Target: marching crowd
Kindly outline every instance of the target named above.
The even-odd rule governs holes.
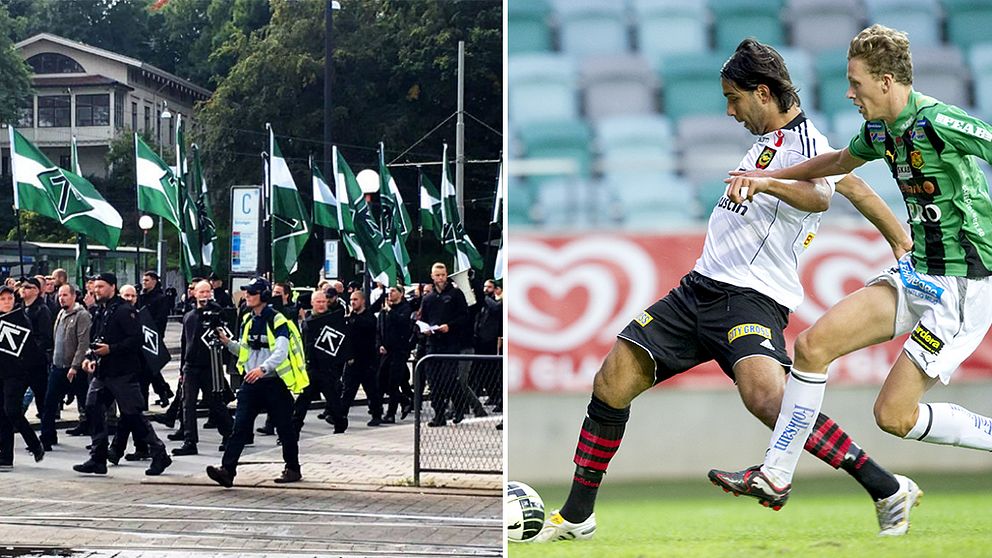
[[[158,475],[171,465],[173,457],[199,454],[197,406],[208,408],[207,427],[216,428],[222,437],[220,467],[207,467],[207,475],[222,486],[232,486],[241,452],[257,435],[277,434],[286,466],[277,483],[301,480],[298,438],[312,402],[322,397],[324,411],[317,415],[339,434],[348,431],[348,413],[361,386],[368,402],[369,427],[405,420],[415,405],[410,363],[426,355],[499,354],[502,334],[502,292],[494,280],[487,280],[470,308],[461,289],[448,277],[445,265],[432,265],[430,284],[385,287],[377,283],[366,293],[359,282],[323,281],[312,292],[257,277],[240,288],[244,295],[237,305],[217,275],[192,280],[178,307],[182,316],[179,381],[174,392],[161,373],[170,356],[164,342],[167,323],[176,306],[154,271],[144,272],[140,287],[120,284],[112,272],[89,277],[82,290],[68,282],[66,271],[58,268],[50,275],[7,279],[0,290],[0,467],[13,467],[15,430],[36,462],[59,443],[56,425],[63,406],[76,402],[81,420],[66,436],[90,435],[89,459],[72,467],[80,473],[106,474],[108,462],[151,460],[145,474]],[[479,417],[502,412],[502,367],[461,363],[429,367],[426,376],[433,416],[428,425],[438,427],[461,422],[469,412]],[[176,429],[167,439],[181,443],[170,452],[155,432],[151,420]],[[25,417],[33,399],[41,425],[39,436]],[[168,408],[165,413],[148,414],[150,390],[157,396],[156,405]],[[265,424],[255,430],[255,418],[265,411]],[[134,452],[126,453],[129,438],[133,440]],[[227,404],[237,401],[233,414]]]

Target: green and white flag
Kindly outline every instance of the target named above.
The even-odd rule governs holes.
[[[502,163],[501,162],[498,170],[496,191],[493,212],[490,223],[493,224],[497,224],[502,226],[503,199],[505,188],[505,179],[502,167]]]
[[[169,166],[135,133],[134,137],[135,149],[135,168],[137,191],[138,209],[145,213],[161,216],[179,230],[180,224],[179,181]]]
[[[71,153],[70,170],[74,173],[78,175],[82,176],[82,173],[79,161],[78,151],[77,144],[77,140],[76,136],[72,136],[71,141]]]
[[[269,126],[270,149],[269,179],[271,191],[272,223],[272,250],[273,272],[275,281],[285,281],[296,268],[299,255],[310,236],[310,224],[308,215],[287,164],[275,139],[273,129]]]
[[[379,162],[379,171],[382,221],[381,228],[386,241],[392,250],[392,256],[401,275],[403,284],[408,286],[411,282],[411,277],[408,270],[410,259],[405,243],[412,229],[411,221],[398,188],[385,163],[384,156],[384,144],[380,141]]]
[[[50,162],[46,156],[11,126],[9,130],[15,209],[27,209],[58,221],[69,230],[89,236],[112,249],[116,249],[122,228],[122,219],[119,213],[100,195],[92,184],[80,175],[60,168]]]
[[[313,224],[336,230],[339,228],[338,216],[339,210],[338,202],[318,167],[314,164],[311,156],[310,161],[312,182],[313,202]]]
[[[442,226],[441,215],[441,203],[440,194],[437,188],[423,172],[418,167],[418,172],[420,187],[420,219],[422,231],[433,231],[436,238],[440,241],[442,240],[441,233]]]
[[[191,188],[194,192],[198,217],[198,222],[200,234],[201,256],[201,265],[205,267],[209,265],[210,271],[216,271],[220,262],[220,254],[214,249],[217,237],[216,228],[207,186],[200,159],[198,146],[194,143],[191,147],[193,158],[191,170]],[[203,275],[207,275],[204,269]]]
[[[76,283],[81,289],[85,284],[89,266],[88,259],[88,246],[85,234],[77,233],[76,260],[76,273],[75,275]],[[71,160],[70,164],[72,172],[78,175],[82,176],[79,160],[76,135],[71,137]]]
[[[463,227],[458,210],[455,188],[448,171],[447,154],[447,145],[445,143],[442,160],[441,188],[442,236],[442,244],[445,250],[455,257],[452,274],[470,268],[481,270],[483,266],[483,259]]]
[[[499,249],[497,253],[495,265],[494,270],[494,279],[500,282],[503,278],[505,261],[504,260],[504,254],[503,239],[501,234]]]
[[[334,172],[339,210],[339,224],[346,247],[353,257],[366,263],[367,269],[374,280],[386,285],[391,285],[395,274],[395,266],[391,249],[385,240],[372,216],[371,211],[354,174],[335,145],[333,149]]]
[[[185,139],[185,126],[180,114],[176,114],[177,121],[176,130],[176,173],[179,201],[179,210],[180,265],[187,282],[193,279],[194,274],[202,265],[202,258],[198,212],[195,201],[195,196],[188,187],[189,181]]]

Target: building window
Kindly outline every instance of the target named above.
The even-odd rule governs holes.
[[[142,131],[146,134],[150,134],[151,130],[150,126],[151,114],[151,107],[145,105],[144,110],[144,125]]]
[[[34,96],[30,96],[18,103],[18,113],[16,126],[20,128],[30,128],[34,126]]]
[[[31,57],[26,61],[31,67],[35,74],[83,73],[85,72],[78,62],[67,56],[57,53],[42,53]]]
[[[3,155],[2,160],[2,175],[4,176],[8,176],[11,174],[10,163],[10,158]]]
[[[93,94],[91,95],[76,95],[76,126],[106,126],[110,125],[110,94]]]
[[[138,130],[137,125],[137,116],[138,112],[137,107],[137,103],[132,101],[131,119],[131,125],[132,131],[136,132]]]
[[[69,127],[71,117],[70,98],[67,94],[63,96],[38,96],[38,127]]]
[[[122,129],[124,125],[124,99],[121,92],[117,91],[114,95],[114,125],[115,129]]]

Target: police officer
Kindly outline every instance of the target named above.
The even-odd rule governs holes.
[[[93,376],[87,396],[87,415],[90,420],[92,441],[90,459],[72,467],[75,471],[84,473],[107,474],[108,434],[106,422],[106,411],[112,401],[116,401],[120,412],[119,423],[130,429],[136,439],[146,441],[151,451],[152,461],[145,473],[152,476],[160,475],[172,462],[163,444],[142,412],[144,405],[138,376],[141,365],[139,352],[143,343],[143,334],[137,316],[137,310],[118,295],[116,274],[104,272],[98,275],[93,284],[96,303],[91,331],[91,350],[83,361],[83,369]]]
[[[216,328],[222,321],[222,307],[211,299],[214,293],[209,281],[204,280],[195,285],[193,293],[197,303],[197,307],[184,315],[182,337],[182,363],[183,422],[184,444],[180,447],[172,450],[173,456],[197,455],[198,433],[196,412],[198,392],[202,389],[212,418],[217,426],[218,431],[225,440],[229,437],[233,428],[233,421],[216,387],[221,389],[225,386],[212,386],[211,349],[204,339],[209,339],[213,332],[208,332],[208,328]]]
[[[233,486],[238,461],[251,432],[255,420],[263,408],[268,410],[280,438],[285,469],[275,483],[297,482],[302,478],[298,452],[298,434],[292,424],[293,402],[292,392],[297,392],[307,385],[305,371],[301,379],[297,374],[298,367],[306,366],[301,347],[292,347],[290,325],[287,319],[268,305],[272,292],[270,283],[261,277],[257,277],[242,287],[249,312],[243,319],[239,341],[232,340],[218,330],[218,335],[230,351],[238,357],[237,369],[245,378],[238,391],[233,431],[227,444],[220,467],[208,466],[206,472],[211,479],[225,487]]]
[[[318,394],[323,395],[327,404],[326,421],[334,426],[334,433],[343,433],[348,425],[347,413],[342,400],[342,380],[344,365],[348,357],[346,317],[343,307],[337,304],[331,306],[325,291],[316,290],[311,297],[312,309],[304,319],[301,332],[304,340],[310,384],[296,400],[294,415],[294,426],[300,432],[311,403]]]

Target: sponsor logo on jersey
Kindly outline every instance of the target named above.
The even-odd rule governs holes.
[[[903,259],[898,262],[898,267],[901,280],[908,292],[933,304],[937,304],[945,290],[931,282],[924,279],[918,275],[908,259]]]
[[[803,248],[805,249],[809,247],[815,236],[815,233],[810,232],[806,237],[803,243]]]
[[[645,311],[644,311],[633,320],[642,327],[644,327],[653,320],[653,317]]]
[[[743,216],[747,213],[748,207],[742,203],[734,203],[726,196],[722,196],[718,203],[717,207],[736,213]]]
[[[774,133],[774,138],[773,143],[775,147],[781,147],[784,141],[784,133],[780,130],[776,130]]]
[[[816,414],[816,410],[799,405],[795,405],[788,424],[780,436],[775,442],[773,448],[783,451],[787,450],[789,446],[798,433],[803,429],[809,428]]]
[[[874,143],[884,143],[886,138],[886,133],[884,127],[881,122],[874,121],[866,122],[866,128],[869,134],[870,140]]]
[[[766,169],[769,165],[776,154],[776,150],[770,147],[766,146],[760,154],[756,162],[756,167],[759,169]]]
[[[935,183],[934,179],[929,177],[924,177],[924,179],[911,182],[900,182],[898,183],[900,191],[904,194],[911,195],[924,195],[931,196],[940,194],[940,190]]]
[[[885,157],[890,163],[894,163],[895,157],[895,153],[892,151],[886,148],[885,153]]]
[[[938,355],[944,344],[944,342],[921,324],[918,324],[910,337],[925,350],[934,355]]]
[[[985,129],[969,122],[965,122],[951,117],[944,114],[938,114],[935,119],[935,123],[955,129],[961,132],[986,141],[992,141],[992,133]]]
[[[919,150],[914,150],[910,152],[910,163],[913,168],[918,169],[922,169],[924,165],[924,160],[922,154]]]
[[[770,328],[760,324],[751,323],[749,324],[742,324],[735,326],[728,331],[728,343],[731,343],[741,337],[752,335],[758,335],[767,339],[771,339],[771,332]]]
[[[911,136],[912,141],[916,142],[919,141],[923,141],[926,137],[925,131],[922,127],[918,127],[913,129]],[[918,126],[923,126],[923,124],[918,124]]]
[[[896,170],[897,178],[903,180],[907,180],[912,178],[912,172],[909,165],[903,164],[896,164]]]

